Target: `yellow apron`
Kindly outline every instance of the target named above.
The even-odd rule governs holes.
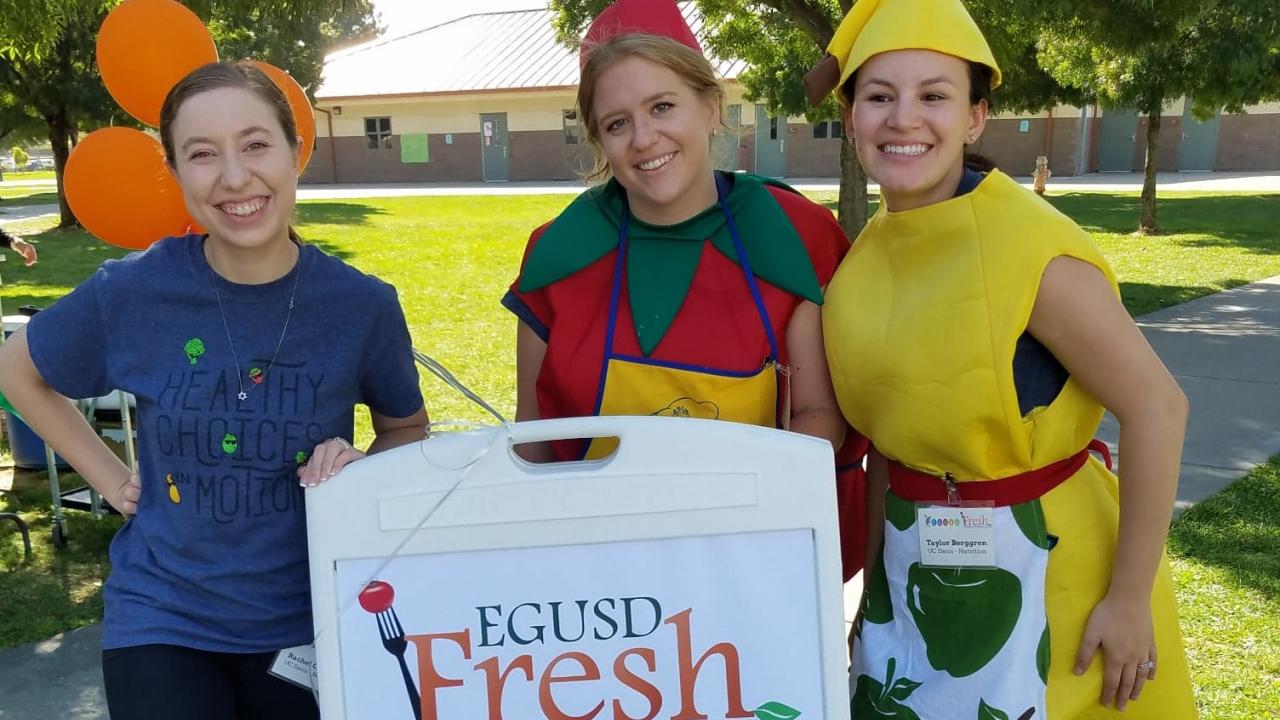
[[[684,417],[731,421],[767,427],[778,426],[779,375],[783,377],[781,420],[786,427],[789,414],[789,384],[786,380],[786,369],[779,362],[779,346],[761,294],[727,203],[725,181],[716,174],[718,197],[749,290],[769,342],[770,355],[763,360],[758,370],[741,372],[614,353],[613,344],[621,292],[623,263],[628,241],[629,209],[624,203],[605,339],[601,378],[593,415],[638,415]],[[617,438],[594,438],[585,450],[584,459],[605,458],[617,448]]]

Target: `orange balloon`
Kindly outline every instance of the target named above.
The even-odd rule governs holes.
[[[300,84],[288,73],[275,66],[265,62],[254,60],[252,64],[269,76],[276,85],[284,92],[293,112],[300,141],[297,171],[300,176],[310,160],[315,144],[316,125],[313,107]]]
[[[65,170],[64,186],[68,203],[81,224],[96,237],[112,245],[133,250],[144,249],[162,238],[199,231],[191,219],[184,204],[181,188],[165,163],[162,146],[159,141],[140,131],[128,128],[112,127],[95,131],[84,137],[70,155]]]
[[[172,0],[126,0],[108,14],[100,29],[97,41],[97,60],[101,77],[110,94],[124,110],[145,124],[158,128],[161,106],[169,90],[191,71],[205,64],[217,61],[218,57],[214,41],[200,19],[186,7]]]

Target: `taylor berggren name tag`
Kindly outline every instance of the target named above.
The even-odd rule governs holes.
[[[995,546],[994,509],[989,505],[947,505],[917,504],[917,522],[922,566],[929,567],[996,567]]]
[[[279,678],[316,693],[318,689],[316,662],[314,645],[303,645],[282,650],[277,653],[268,669],[269,673]]]

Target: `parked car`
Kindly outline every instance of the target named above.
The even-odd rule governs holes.
[[[51,170],[55,169],[55,164],[52,158],[32,158],[27,164],[25,168],[26,171],[38,171]]]

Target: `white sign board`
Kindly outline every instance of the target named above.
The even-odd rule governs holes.
[[[848,718],[842,601],[832,456],[829,444],[803,436],[730,423],[662,418],[596,418],[530,423],[445,436],[362,460],[307,496],[321,707],[324,718],[421,720],[731,718]],[[535,439],[619,436],[618,453],[601,461],[534,466],[515,457],[510,445]]]

